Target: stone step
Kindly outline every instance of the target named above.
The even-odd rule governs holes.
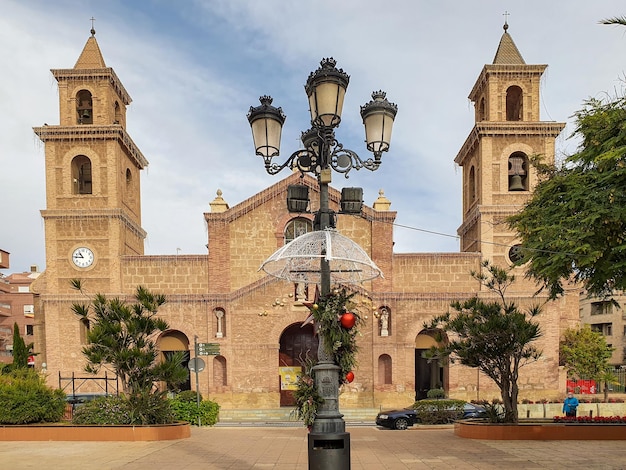
[[[219,416],[219,422],[223,423],[230,422],[289,422],[287,421],[299,422],[293,413],[294,408],[289,407],[274,409],[220,409]],[[372,408],[365,409],[341,409],[340,412],[343,416],[344,421],[349,422],[369,422],[373,423],[379,410]]]

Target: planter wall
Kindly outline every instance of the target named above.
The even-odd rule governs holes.
[[[0,441],[145,441],[172,440],[189,438],[191,434],[189,422],[164,425],[140,426],[121,426],[75,425],[58,423],[29,425],[10,425],[0,426]]]
[[[518,413],[520,418],[550,418],[563,415],[562,408],[562,403],[551,403],[543,404],[540,403],[536,404],[518,404]],[[626,416],[626,403],[581,403],[578,408],[578,416]]]
[[[571,424],[546,422],[542,423],[496,424],[473,422],[456,422],[454,426],[454,434],[460,437],[474,439],[503,440],[626,440],[626,424],[581,423]]]

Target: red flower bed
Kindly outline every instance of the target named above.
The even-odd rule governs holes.
[[[553,418],[553,422],[558,423],[605,423],[626,424],[626,416],[597,416],[593,417],[585,416],[572,417],[562,416],[556,416]]]

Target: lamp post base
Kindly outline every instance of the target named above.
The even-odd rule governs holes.
[[[312,368],[317,389],[324,401],[318,411],[310,432],[308,436],[308,446],[309,470],[350,470],[350,434],[345,432],[345,422],[342,415],[338,409],[339,381],[340,367],[325,358]]]
[[[313,369],[314,378],[317,389],[323,401],[319,408],[312,426],[312,432],[317,433],[330,433],[335,434],[345,432],[345,423],[343,419],[343,415],[339,413],[338,405],[339,389],[339,375],[341,368],[332,362],[327,360],[321,360]]]
[[[311,432],[308,436],[308,454],[309,470],[350,470],[351,465],[350,452],[350,437],[349,433],[319,433]]]

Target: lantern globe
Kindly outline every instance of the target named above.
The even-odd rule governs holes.
[[[341,69],[336,69],[336,61],[332,58],[328,58],[322,60],[318,69],[310,74],[305,85],[305,90],[308,96],[311,116],[311,121],[313,125],[319,125],[332,128],[336,127],[340,124],[345,95],[349,81],[349,76]]]
[[[372,92],[372,101],[361,107],[361,114],[365,129],[367,149],[375,154],[378,160],[381,154],[389,149],[393,125],[397,111],[397,105],[389,102],[386,98],[386,93],[382,91]]]
[[[261,105],[256,107],[250,107],[247,117],[251,127],[256,154],[266,159],[270,159],[275,156],[279,155],[282,127],[286,118],[281,108],[277,108],[271,105],[273,99],[269,96],[262,96],[260,99]]]

